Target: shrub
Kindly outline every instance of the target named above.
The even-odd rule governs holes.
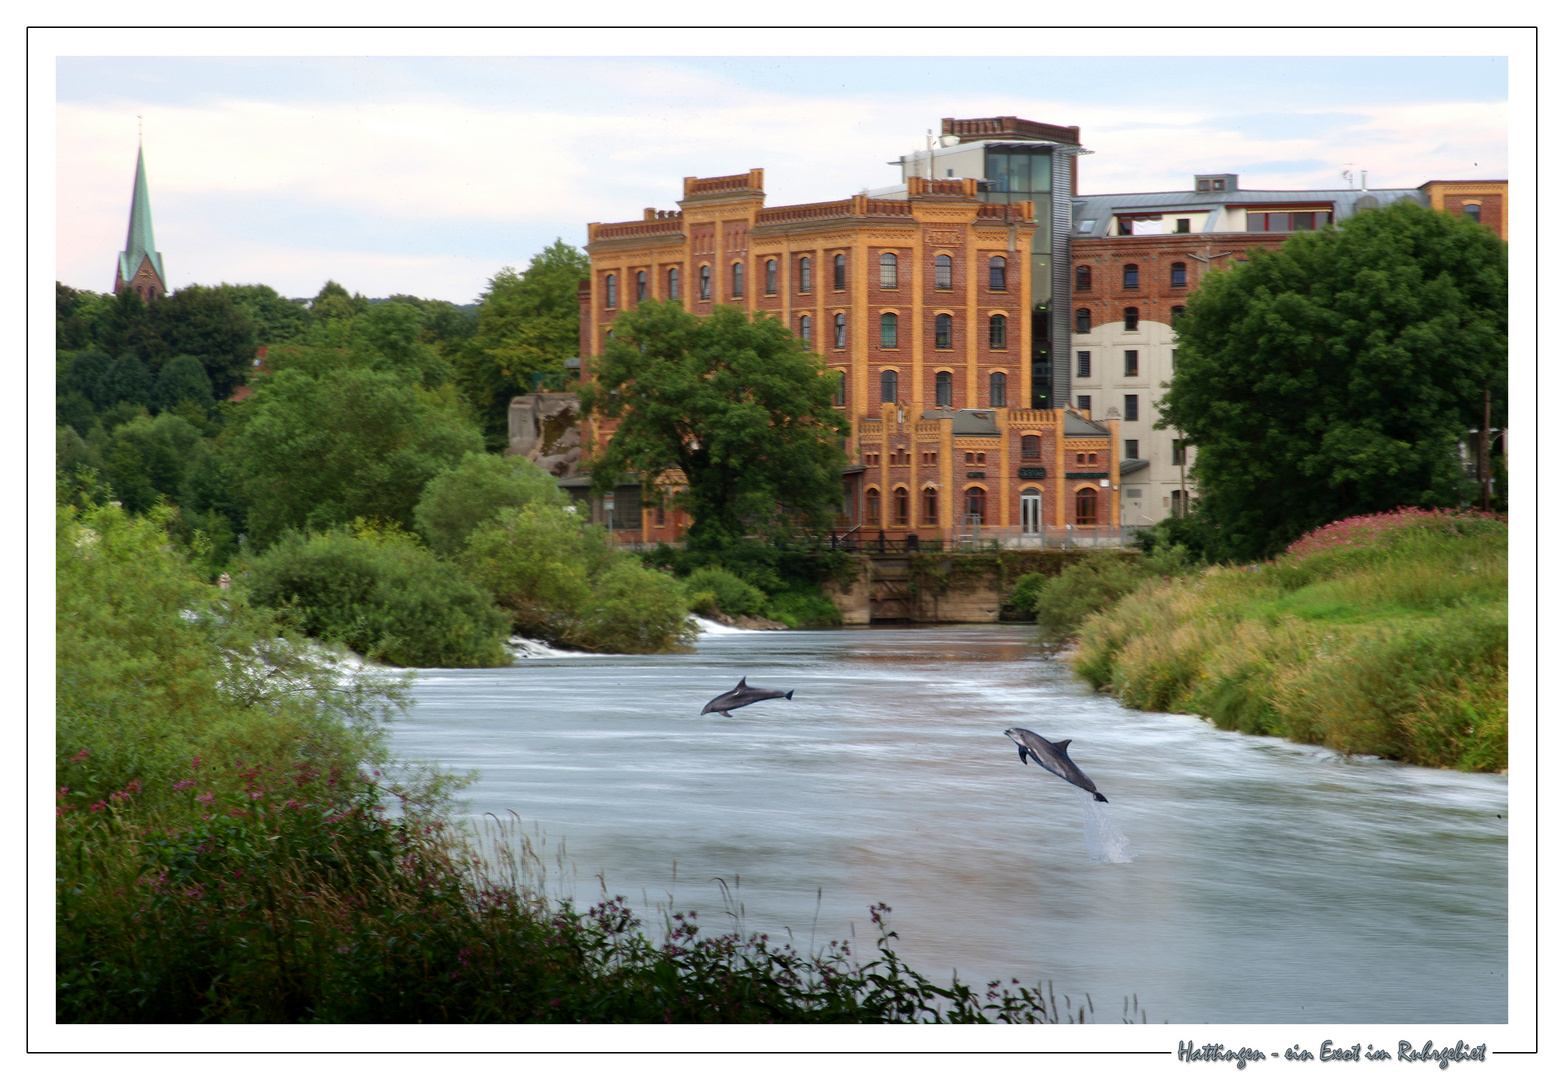
[[[568,499],[550,476],[528,459],[473,452],[466,454],[457,465],[429,480],[414,510],[417,527],[433,549],[443,554],[452,555],[459,551],[475,528],[494,518],[500,510],[534,504],[562,507]]]
[[[800,590],[779,593],[768,600],[764,614],[769,618],[781,622],[794,629],[819,629],[835,627],[842,625],[842,615],[834,602],[817,591]]]
[[[1076,633],[1088,615],[1105,608],[1135,590],[1143,579],[1129,558],[1111,552],[1092,552],[1088,557],[1067,567],[1057,576],[1040,583],[1034,593],[1040,642],[1047,653],[1055,653],[1065,646]]]
[[[767,599],[765,593],[744,581],[736,575],[720,567],[706,566],[693,572],[682,582],[686,593],[692,600],[690,610],[698,610],[693,603],[695,597],[710,593],[716,609],[730,616],[759,614],[765,605]]]

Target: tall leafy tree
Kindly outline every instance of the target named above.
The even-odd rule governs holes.
[[[533,373],[563,373],[563,360],[579,355],[579,284],[590,275],[590,262],[583,252],[559,239],[532,259],[525,273],[519,274],[511,267],[502,268],[491,280],[480,301],[476,332],[454,355],[458,384],[479,412],[490,446],[504,446],[508,439],[508,405],[514,396],[531,392]]]
[[[271,345],[294,340],[303,335],[310,322],[310,311],[302,301],[283,297],[269,286],[262,284],[245,284],[239,285],[222,283],[216,289],[229,297],[250,319],[254,326],[258,345]]]
[[[695,548],[717,549],[749,533],[778,534],[799,518],[816,527],[827,527],[842,499],[843,439],[850,426],[832,405],[836,383],[818,357],[774,318],[761,316],[752,321],[738,308],[720,306],[704,320],[685,312],[677,301],[644,301],[615,320],[613,340],[593,364],[593,380],[582,387],[582,406],[589,415],[616,422],[611,439],[592,459],[594,483],[605,488],[626,472],[639,474],[647,490],[668,471],[682,471],[686,485],[676,499],[693,517],[688,543]]]
[[[157,331],[160,347],[154,359],[158,361],[182,355],[194,356],[203,363],[217,399],[227,399],[237,387],[244,384],[252,368],[258,347],[255,323],[245,309],[223,288],[189,285],[152,304],[149,310]]]
[[[1199,449],[1193,468],[1212,555],[1232,560],[1267,556],[1321,523],[1405,505],[1452,506],[1474,496],[1456,448],[1482,422],[1485,389],[1492,395],[1495,427],[1504,424],[1507,356],[1507,248],[1495,234],[1466,218],[1400,203],[1355,215],[1337,228],[1296,235],[1275,252],[1254,250],[1246,263],[1207,276],[1179,328],[1179,364],[1162,405],[1162,426],[1177,428]]]

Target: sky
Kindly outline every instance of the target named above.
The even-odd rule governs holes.
[[[888,56],[881,37],[841,35],[849,55],[807,55],[820,36],[765,35],[780,55],[697,55],[756,46],[756,36],[507,34],[136,34],[62,34],[53,60],[56,279],[77,288],[108,291],[125,237],[140,126],[156,233],[171,285],[262,282],[289,296],[313,296],[328,278],[368,297],[404,293],[461,303],[476,301],[499,268],[519,267],[556,238],[583,245],[588,222],[639,219],[645,206],[674,209],[685,178],[765,169],[768,206],[836,199],[899,181],[892,160],[918,149],[943,117],[1013,115],[1082,129],[1081,190],[1086,193],[1185,189],[1195,173],[1238,172],[1243,188],[1341,188],[1365,169],[1370,187],[1413,187],[1430,179],[1509,178],[1513,33],[1357,34],[1354,55],[1327,55],[1347,40],[1340,33],[1171,31],[1049,36],[1057,55],[983,55],[994,35],[903,33]],[[1109,45],[1135,55],[1091,55]]]

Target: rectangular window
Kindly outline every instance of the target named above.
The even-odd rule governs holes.
[[[1090,377],[1091,373],[1091,355],[1090,351],[1077,351],[1077,369],[1076,373],[1077,377]]]
[[[1172,459],[1171,463],[1174,465],[1185,465],[1185,440],[1173,440],[1172,445]]]
[[[1125,395],[1124,415],[1125,421],[1133,421],[1138,420],[1138,395]]]
[[[1139,455],[1138,450],[1138,440],[1132,439],[1126,439],[1124,445],[1125,446],[1124,455],[1126,460],[1133,459],[1138,459]]]
[[[1169,353],[1170,365],[1170,369],[1176,370],[1177,366],[1177,349],[1171,349]]]
[[[1090,395],[1078,395],[1077,402],[1077,408],[1083,412],[1090,412],[1092,404],[1092,400]]]
[[[1138,350],[1126,350],[1124,354],[1124,372],[1125,376],[1138,376]]]
[[[1186,234],[1190,232],[1191,219],[1187,218],[1176,219],[1176,232]]]
[[[1210,190],[1210,181],[1203,179],[1197,181],[1197,191],[1205,192]]]

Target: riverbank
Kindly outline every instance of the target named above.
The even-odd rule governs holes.
[[[1507,527],[1501,519],[1433,512],[1401,511],[1338,522],[1306,536],[1271,564],[1209,569],[1196,575],[1147,584],[1114,607],[1085,621],[1071,666],[1091,683],[1132,708],[1198,714],[1225,729],[1315,743],[1349,754],[1370,754],[1421,765],[1494,772],[1507,769]]]

